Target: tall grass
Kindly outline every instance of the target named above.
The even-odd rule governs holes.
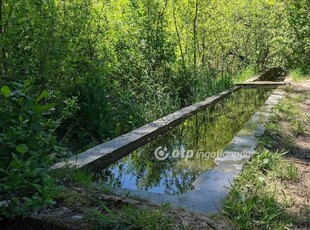
[[[295,69],[290,71],[290,75],[294,81],[300,81],[308,79],[310,79],[310,75],[309,71],[308,73],[300,69]]]
[[[67,143],[78,143],[74,145],[69,144],[73,151],[81,151],[115,137],[164,116],[176,111],[183,107],[202,100],[212,95],[233,87],[234,76],[220,73],[217,75],[204,70],[198,70],[196,71],[183,71],[172,73],[172,75],[166,78],[157,75],[141,77],[142,81],[133,83],[129,81],[127,85],[121,85],[114,82],[109,82],[108,78],[104,76],[95,76],[85,79],[80,84],[78,92],[79,96],[79,105],[80,109],[77,115],[71,123],[77,123],[67,138]],[[248,78],[251,74],[252,69],[246,69],[242,74],[242,79]]]
[[[232,87],[233,84],[232,77],[228,75],[223,75],[213,76],[207,73],[200,73],[196,75],[194,80],[195,84],[191,86],[193,94],[192,95],[191,102],[195,102],[203,100],[212,95],[223,91]]]
[[[246,67],[246,68],[242,70],[238,73],[234,75],[233,76],[233,81],[236,82],[243,82],[247,80],[252,76],[254,76],[256,72],[255,71],[255,67],[253,66],[250,66]]]

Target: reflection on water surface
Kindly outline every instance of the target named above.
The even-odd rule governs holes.
[[[192,184],[200,173],[210,170],[213,166],[214,152],[219,152],[225,147],[256,111],[265,101],[272,92],[267,89],[241,89],[220,102],[194,115],[179,125],[170,130],[118,161],[101,171],[100,178],[110,185],[113,186],[138,190],[144,190],[157,193],[173,195],[179,195],[193,188]],[[196,154],[193,158],[188,159],[181,157],[174,158],[171,153],[175,150],[190,150],[204,152],[210,152],[208,157],[202,154],[198,158]],[[159,161],[154,154],[155,149],[160,146],[167,147],[168,158],[163,161]]]

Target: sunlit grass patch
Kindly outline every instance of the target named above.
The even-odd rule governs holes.
[[[224,214],[228,216],[240,229],[284,229],[291,226],[291,220],[285,210],[286,202],[279,202],[277,198],[277,190],[271,190],[270,181],[275,181],[288,180],[293,181],[298,180],[299,176],[296,166],[283,158],[284,152],[271,152],[265,149],[264,151],[254,156],[252,160],[246,164],[244,170],[236,180],[236,182],[231,189],[228,197],[224,205]]]
[[[243,82],[254,76],[256,72],[255,73],[255,68],[253,66],[249,66],[246,68],[238,74],[233,77],[233,81],[236,82]]]
[[[302,71],[299,69],[295,69],[290,71],[290,75],[294,81],[300,81],[308,79],[310,79],[310,74],[307,74]]]
[[[276,116],[283,118],[290,121],[291,120],[295,119],[296,117],[299,113],[299,111],[296,105],[293,101],[288,99],[283,99],[279,104],[275,106]]]

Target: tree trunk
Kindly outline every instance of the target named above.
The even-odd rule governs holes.
[[[196,0],[195,5],[195,14],[193,22],[193,37],[194,35],[193,39],[194,53],[194,70],[196,70],[197,64],[197,25],[198,9],[198,0]]]
[[[3,78],[4,78],[7,71],[6,58],[5,50],[4,46],[2,47],[1,48],[2,64],[2,72],[1,74]],[[3,23],[4,25],[3,16],[3,8],[4,10],[3,0],[0,0],[0,37],[2,40],[4,32]]]
[[[186,69],[186,65],[184,55],[182,46],[181,41],[181,40],[178,28],[176,17],[175,11],[175,7],[173,5],[173,15],[175,28],[178,39],[178,43],[181,54],[182,64],[183,62],[183,67],[184,71]]]

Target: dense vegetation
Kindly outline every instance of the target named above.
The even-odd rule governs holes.
[[[32,79],[34,91],[48,90],[52,100],[57,103],[55,114],[56,119],[63,117],[62,124],[57,131],[59,140],[67,144],[75,140],[82,144],[76,149],[91,143],[98,143],[173,111],[180,107],[198,100],[230,86],[230,76],[235,75],[246,68],[251,68],[257,71],[270,66],[278,66],[299,68],[306,70],[310,55],[309,26],[309,1],[241,0],[236,1],[176,0],[147,0],[137,1],[133,0],[111,1],[85,0],[64,1],[60,0],[36,1],[25,0],[21,1],[9,0],[1,0],[0,5],[0,67],[1,84],[21,83],[26,80]]]
[[[47,200],[44,189],[25,181],[12,185],[7,185],[18,173],[18,169],[28,173],[24,180],[38,179],[37,184],[50,183],[43,169],[51,157],[59,157],[59,153],[64,151],[58,145],[66,146],[70,151],[75,152],[114,137],[196,101],[200,100],[216,92],[229,88],[242,72],[253,73],[268,67],[275,66],[298,69],[301,73],[309,72],[310,52],[310,4],[308,0],[186,0],[122,0],[118,1],[80,0],[67,1],[63,0],[0,0],[0,132],[1,188],[0,194],[18,191],[11,196],[30,197],[22,192],[30,187],[38,199],[43,196]],[[9,204],[20,206],[23,201],[12,200],[0,206],[5,207]]]

